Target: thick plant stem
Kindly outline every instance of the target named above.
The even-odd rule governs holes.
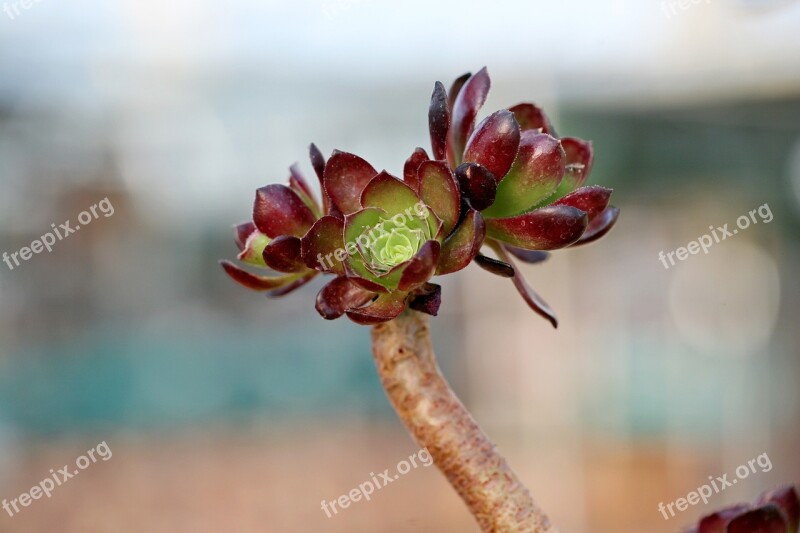
[[[380,378],[389,399],[401,419],[420,446],[427,449],[436,464],[467,505],[484,532],[503,533],[557,533],[543,512],[536,504],[527,489],[519,480],[445,381],[436,362],[429,333],[427,316],[413,311],[407,311],[395,320],[374,326],[372,331],[373,353]]]

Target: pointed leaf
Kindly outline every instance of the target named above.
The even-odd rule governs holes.
[[[615,224],[620,214],[620,209],[614,206],[609,206],[598,216],[590,223],[581,237],[573,246],[579,246],[593,242],[601,238],[611,230]]]
[[[608,205],[613,190],[599,186],[586,186],[576,190],[553,203],[552,205],[569,205],[577,208],[587,213],[589,221],[592,221],[605,210]]]
[[[477,163],[487,168],[499,181],[509,171],[516,158],[520,145],[520,129],[512,113],[507,110],[500,110],[489,116],[480,123],[468,141],[463,161]]]
[[[324,185],[324,170],[326,165],[326,161],[323,155],[317,146],[313,142],[309,147],[309,155],[312,166],[319,181],[321,190],[322,206],[322,210],[323,214],[330,214],[331,202]]]
[[[497,254],[499,258],[508,263],[514,268],[515,274],[511,279],[516,289],[531,309],[538,314],[549,321],[554,328],[558,328],[558,319],[551,307],[530,287],[518,268],[514,263],[509,254],[505,251],[503,247],[497,243],[490,242],[489,245]]]
[[[301,259],[301,240],[293,236],[279,236],[271,241],[263,250],[263,261],[272,269],[280,272],[289,273],[303,272],[308,270],[306,266]]]
[[[471,207],[479,211],[483,211],[489,208],[496,200],[497,186],[497,180],[494,174],[480,164],[474,163],[465,163],[456,168],[456,177],[463,197]]]
[[[433,91],[429,108],[429,128],[432,147],[432,153],[435,160],[444,160],[446,156],[446,147],[449,128],[451,119],[450,114],[450,109],[447,102],[447,94],[442,83],[437,81]]]
[[[517,158],[509,172],[500,180],[497,190],[497,196],[493,205],[483,213],[486,218],[506,217],[522,213],[531,209],[541,200],[551,195],[556,189],[564,176],[565,170],[566,155],[558,140],[548,135],[530,130],[522,133],[519,152]]]
[[[449,274],[466,268],[478,253],[485,237],[486,231],[485,223],[481,214],[474,209],[470,209],[459,226],[445,241],[442,250],[438,268],[437,275]]]
[[[322,317],[328,320],[332,320],[338,318],[343,315],[347,310],[363,306],[373,298],[375,294],[360,287],[344,276],[341,276],[336,278],[323,287],[317,295],[316,304],[316,309]]]
[[[465,83],[469,80],[472,75],[470,72],[468,72],[455,79],[448,92],[448,106],[452,113],[455,103],[456,99],[460,93]]]
[[[337,250],[345,250],[344,243],[344,221],[332,216],[326,216],[318,219],[301,240],[301,258],[307,267],[320,271],[329,271],[340,275],[344,274],[344,267],[342,263],[344,252],[339,252],[339,259],[336,255]]]
[[[528,250],[551,250],[566,247],[578,240],[584,232],[588,223],[588,218],[585,212],[570,206],[549,206],[514,217],[486,220],[487,230],[487,235],[500,241]]]
[[[452,168],[461,164],[466,142],[473,129],[477,114],[485,102],[491,85],[490,78],[485,67],[469,78],[459,92],[454,102],[451,112],[451,124],[447,147],[447,158]]]
[[[315,216],[309,208],[292,189],[286,186],[277,184],[271,184],[257,190],[254,204],[253,219],[256,227],[270,238],[274,238],[283,235],[292,235],[298,237],[302,237],[315,221]]]
[[[316,201],[313,193],[308,183],[305,179],[297,164],[295,164],[290,167],[289,185],[292,190],[296,192],[303,201],[311,210],[314,214],[315,218],[321,216],[322,214],[320,207]]]
[[[409,291],[421,285],[429,280],[434,275],[440,257],[441,245],[438,241],[430,240],[425,243],[408,263],[408,265],[404,268],[398,284],[398,289],[402,291]]]
[[[235,238],[235,242],[239,250],[244,251],[248,237],[256,230],[255,225],[251,222],[246,222],[237,225],[234,227],[236,233]]]
[[[359,324],[366,325],[372,325],[394,319],[402,313],[406,307],[405,300],[408,294],[400,292],[394,292],[380,295],[375,301],[366,306],[346,311],[348,317],[353,321]]]
[[[427,283],[415,292],[409,304],[410,308],[420,312],[428,314],[432,316],[437,316],[441,303],[441,286],[431,283]]]
[[[362,192],[369,182],[377,173],[369,163],[356,155],[344,152],[334,152],[326,165],[324,172],[324,188],[332,202],[345,216],[362,209],[359,201]]]
[[[591,142],[575,138],[566,137],[561,139],[562,146],[565,151],[566,161],[564,178],[552,198],[559,198],[573,191],[585,183],[591,171],[593,162],[593,147]]]
[[[419,166],[420,196],[423,202],[430,207],[442,222],[444,235],[448,235],[458,221],[460,213],[460,194],[458,184],[452,172],[446,163],[442,161],[426,161]]]
[[[369,182],[362,192],[360,202],[362,207],[374,207],[382,209],[388,214],[395,215],[413,207],[420,202],[416,192],[407,184],[384,171],[382,171]]]
[[[418,147],[407,160],[404,166],[404,180],[415,192],[419,193],[419,176],[418,171],[421,164],[430,159],[424,149]]]
[[[276,277],[258,276],[244,270],[227,260],[223,260],[219,262],[227,274],[236,282],[249,289],[259,291],[272,291],[286,286],[299,279],[300,275],[294,274]]]
[[[553,127],[548,118],[542,109],[535,105],[530,103],[522,103],[508,109],[514,114],[516,119],[519,124],[521,131],[534,130],[549,134],[555,137],[557,136]]]
[[[474,260],[476,264],[485,270],[500,277],[511,278],[515,276],[515,268],[510,264],[500,260],[485,256],[481,254],[477,254]]]

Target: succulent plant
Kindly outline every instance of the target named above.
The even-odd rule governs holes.
[[[762,495],[754,505],[742,504],[735,505],[703,517],[697,526],[686,530],[686,533],[797,533],[800,529],[800,503],[797,492],[793,486],[784,486]]]
[[[236,226],[240,261],[256,267],[268,267],[284,275],[267,277],[253,274],[226,260],[221,263],[228,274],[243,286],[275,296],[287,294],[322,272],[336,276],[317,295],[316,308],[326,320],[346,315],[359,324],[373,324],[392,320],[408,307],[436,316],[441,302],[441,287],[429,282],[433,276],[457,272],[473,261],[488,271],[510,278],[529,306],[557,326],[554,313],[520,276],[512,257],[532,264],[547,259],[546,251],[584,244],[600,238],[613,227],[620,210],[608,204],[612,190],[595,186],[583,186],[591,169],[593,154],[591,143],[570,137],[558,138],[546,115],[535,105],[526,103],[495,112],[475,126],[477,116],[489,93],[490,79],[486,69],[457,79],[449,92],[437,81],[428,110],[432,157],[418,147],[404,164],[403,179],[375,170],[367,161],[353,154],[335,150],[327,162],[313,143],[310,150],[311,162],[321,184],[321,205],[296,165],[291,168],[288,186],[272,184],[257,190],[252,221]],[[496,259],[481,254],[483,244],[495,252]]]

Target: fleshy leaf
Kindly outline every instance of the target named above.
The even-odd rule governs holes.
[[[274,270],[286,273],[293,273],[302,272],[308,269],[301,259],[301,240],[293,236],[284,235],[274,239],[263,249],[263,260],[265,264]]]
[[[517,290],[531,309],[538,314],[549,321],[554,328],[558,328],[558,320],[556,315],[550,306],[530,287],[518,268],[514,263],[509,254],[504,250],[502,246],[496,243],[490,243],[490,245],[497,254],[500,259],[509,263],[515,269],[515,275],[511,278],[514,285]]]
[[[514,114],[521,131],[534,130],[549,134],[555,137],[557,136],[553,127],[543,110],[539,107],[530,103],[522,103],[508,109]]]
[[[337,151],[329,158],[324,171],[324,178],[325,190],[334,205],[345,215],[353,213],[361,209],[359,200],[362,192],[369,182],[377,173],[373,167],[363,159],[351,153]]]
[[[298,195],[314,214],[315,218],[321,216],[322,213],[307,182],[301,172],[298,165],[294,164],[290,168],[289,187]]]
[[[372,207],[362,209],[358,212],[347,215],[345,222],[345,243],[357,243],[359,237],[366,232],[378,227],[382,219],[387,218],[387,213],[379,208]],[[369,270],[358,253],[349,254],[345,261],[345,270],[348,276],[356,283],[366,289],[376,292],[387,292],[391,287],[388,279],[378,277]]]
[[[435,160],[444,160],[446,156],[446,148],[449,128],[451,119],[450,114],[450,109],[447,102],[447,94],[442,83],[437,81],[433,91],[429,108],[429,128],[432,147],[432,153]]]
[[[485,167],[499,180],[509,171],[516,158],[520,145],[520,129],[512,113],[507,110],[501,110],[492,114],[481,122],[469,139],[464,156],[464,162],[472,162],[477,163]]]
[[[588,222],[588,218],[585,212],[570,206],[548,206],[515,217],[486,220],[487,230],[487,235],[502,242],[528,250],[551,250],[569,246],[579,239],[586,229]]]
[[[586,186],[578,189],[556,201],[551,205],[567,205],[575,207],[587,213],[590,223],[607,208],[613,190],[599,186]]]
[[[344,246],[344,221],[332,216],[326,216],[317,220],[301,240],[301,258],[307,267],[320,271],[331,271],[340,275],[344,274],[344,267],[342,262],[344,258],[343,254],[346,250]],[[344,251],[339,253],[339,258],[335,257],[338,249]]]
[[[404,167],[404,180],[415,192],[419,193],[419,177],[418,170],[421,164],[430,159],[424,149],[418,147],[406,161]]]
[[[725,526],[735,517],[746,512],[751,508],[748,505],[738,504],[703,517],[700,522],[697,529],[697,533],[725,533]]]
[[[448,106],[452,113],[454,107],[456,98],[457,98],[466,82],[469,80],[472,75],[469,71],[455,79],[453,82],[448,93]]]
[[[240,251],[244,251],[248,237],[256,230],[255,225],[250,221],[235,225],[235,242],[237,246]]]
[[[382,209],[388,214],[393,215],[414,207],[419,201],[417,194],[408,184],[383,171],[369,182],[362,192],[360,202],[362,207],[374,207]]]
[[[476,163],[465,163],[456,168],[456,177],[464,198],[471,207],[479,211],[483,211],[490,207],[495,201],[497,190],[497,181],[495,176],[487,169],[481,165]]]
[[[478,253],[485,237],[486,231],[485,223],[481,214],[474,209],[470,209],[466,214],[464,219],[458,227],[445,241],[443,245],[437,275],[449,274],[466,268]]]
[[[615,224],[620,214],[620,209],[614,206],[609,206],[587,226],[586,230],[578,241],[571,246],[579,246],[593,242],[601,238],[611,230]]]
[[[512,265],[503,261],[479,254],[477,254],[474,260],[476,264],[485,270],[500,277],[511,278],[515,276],[515,270]]]
[[[557,188],[561,182],[565,172],[566,155],[558,140],[549,135],[529,130],[522,133],[519,152],[517,158],[509,172],[499,181],[496,200],[492,206],[483,213],[486,218],[506,217],[522,213],[531,209],[541,200],[550,196]]]
[[[309,147],[309,155],[312,166],[318,178],[320,184],[322,201],[323,214],[335,214],[330,212],[331,202],[325,189],[324,182],[324,172],[326,164],[326,161],[323,155],[317,146],[313,142]]]
[[[800,527],[800,500],[796,489],[792,486],[783,486],[762,495],[759,504],[763,504],[772,503],[778,505],[785,513],[788,520],[789,531],[797,531]]]
[[[451,167],[456,167],[461,163],[467,139],[472,132],[477,114],[485,102],[490,89],[491,82],[486,68],[484,67],[466,81],[456,97],[451,112],[451,124],[447,147],[447,158]]]
[[[565,152],[566,161],[564,178],[552,198],[559,198],[573,191],[585,183],[591,171],[593,162],[593,148],[591,142],[575,138],[566,137],[561,139],[562,146]]]
[[[787,533],[788,529],[786,519],[780,508],[776,505],[770,504],[747,512],[740,515],[730,521],[725,529],[725,533]]]
[[[405,310],[407,293],[397,292],[394,292],[380,295],[374,302],[365,306],[347,311],[347,316],[353,321],[359,324],[366,325],[371,325],[391,320],[397,317]]]
[[[414,293],[413,298],[408,305],[411,309],[434,316],[437,316],[441,303],[441,286],[437,284],[426,283]]]
[[[504,249],[517,259],[529,264],[537,264],[545,261],[550,257],[550,253],[544,251],[534,250],[527,250],[509,245],[503,245]]]
[[[240,261],[261,267],[266,266],[262,255],[265,248],[270,241],[268,237],[256,229],[254,229],[247,238],[245,245],[241,252],[237,257]]]
[[[440,255],[441,245],[438,241],[430,240],[425,242],[413,258],[408,263],[404,269],[398,284],[398,289],[402,291],[409,291],[421,285],[429,280],[435,273]]]
[[[263,276],[255,275],[226,260],[220,261],[220,263],[223,268],[232,279],[241,285],[249,289],[259,291],[271,291],[280,289],[299,279],[301,276],[294,274],[275,277]]]
[[[270,238],[274,238],[283,235],[292,235],[298,237],[302,237],[315,221],[315,217],[311,210],[291,188],[278,184],[271,184],[257,190],[253,213],[253,220],[256,227]]]
[[[331,281],[320,290],[317,296],[316,303],[316,309],[322,317],[328,320],[332,320],[341,317],[347,310],[363,306],[373,298],[375,294],[360,287],[344,276],[340,276]]]
[[[442,222],[444,235],[449,234],[458,221],[460,214],[460,194],[458,184],[449,167],[444,161],[426,161],[419,166],[420,197],[425,204],[430,207]]]

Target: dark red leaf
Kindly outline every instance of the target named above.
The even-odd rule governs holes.
[[[442,220],[444,236],[449,234],[455,226],[459,219],[461,203],[458,183],[446,162],[442,161],[426,161],[419,166],[419,179],[420,185],[419,196],[426,205],[431,208],[436,216]]]
[[[441,245],[438,241],[431,240],[424,243],[410,261],[403,271],[397,288],[402,291],[409,291],[421,285],[429,280],[434,275],[440,257]]]
[[[503,245],[504,249],[519,260],[529,264],[535,264],[546,261],[550,257],[550,253],[544,251],[534,250],[526,250],[509,245]]]
[[[514,114],[516,119],[519,124],[521,131],[534,130],[549,134],[555,137],[557,136],[553,127],[548,118],[542,109],[535,105],[530,103],[522,103],[508,109]]]
[[[435,160],[444,160],[446,156],[446,148],[448,133],[450,126],[450,109],[447,102],[447,95],[444,87],[442,83],[437,81],[433,91],[429,108],[429,128],[432,147],[432,153]]]
[[[430,159],[424,149],[420,148],[416,148],[415,150],[405,163],[404,168],[404,180],[415,192],[419,193],[419,176],[418,171],[421,164]]]
[[[448,106],[451,111],[454,109],[455,101],[464,85],[471,77],[471,73],[468,72],[455,79],[448,93]]]
[[[377,173],[369,163],[356,155],[344,152],[334,152],[325,167],[324,176],[325,190],[334,205],[345,215],[355,212],[361,209],[360,201],[361,193],[369,182]]]
[[[326,216],[317,220],[301,240],[301,258],[307,267],[320,271],[334,272],[340,275],[344,274],[344,268],[341,260],[336,257],[337,250],[344,250],[344,221],[332,216]],[[341,258],[343,252],[339,252]]]
[[[303,286],[313,279],[318,273],[312,271],[307,275],[298,279],[283,287],[273,291],[267,293],[266,296],[269,298],[277,298],[288,294],[294,291]]]
[[[725,533],[786,533],[789,531],[783,511],[777,505],[771,504],[744,513],[731,520],[728,524]]]
[[[510,278],[515,275],[515,270],[513,266],[505,262],[479,254],[477,254],[474,260],[476,264],[485,270],[501,277]]]
[[[593,242],[601,238],[611,230],[615,224],[620,214],[620,209],[614,206],[608,206],[605,210],[590,223],[581,237],[573,246],[579,246]]]
[[[277,271],[287,273],[294,273],[306,271],[307,267],[301,259],[301,240],[293,236],[284,235],[273,239],[264,249],[262,256],[267,266]]]
[[[456,177],[463,195],[471,207],[479,211],[482,211],[490,207],[495,201],[497,190],[497,180],[494,174],[480,164],[474,163],[466,163],[459,166],[456,170]]]
[[[485,102],[491,85],[490,78],[485,67],[467,80],[455,99],[451,112],[451,124],[447,147],[447,158],[452,168],[461,163],[467,139],[472,132],[477,114]]]
[[[323,287],[317,295],[316,304],[316,309],[323,318],[330,320],[338,318],[344,314],[347,310],[363,306],[373,298],[375,294],[360,287],[344,276],[341,276],[336,278]]]
[[[748,511],[750,507],[744,504],[738,504],[703,517],[700,522],[697,529],[697,533],[725,533],[725,529],[728,523],[735,517]]]
[[[759,504],[773,503],[781,507],[787,517],[790,531],[797,531],[800,527],[800,502],[797,491],[794,486],[789,485],[777,488],[762,495]]]
[[[455,230],[445,241],[443,245],[437,275],[443,275],[458,271],[466,268],[478,253],[485,237],[486,232],[485,223],[480,213],[473,209],[469,209],[463,220]]]
[[[245,249],[246,243],[248,238],[256,228],[252,222],[247,222],[236,225],[235,228],[236,234],[235,238],[235,242],[239,250],[242,251]]]
[[[569,205],[577,208],[587,213],[588,218],[590,222],[605,210],[608,205],[613,190],[599,186],[586,186],[576,190],[553,203],[552,205]]]
[[[481,122],[469,139],[464,156],[464,162],[478,163],[488,169],[499,181],[508,172],[514,162],[520,147],[520,130],[513,114],[507,110],[501,110],[492,114]]]
[[[420,312],[428,314],[432,316],[437,316],[441,303],[441,286],[431,283],[427,283],[415,292],[409,304],[410,308]]]
[[[528,284],[515,264],[508,253],[499,245],[495,243],[490,243],[490,245],[497,254],[499,258],[508,263],[514,268],[515,274],[511,279],[516,289],[531,309],[538,314],[549,321],[554,328],[558,328],[558,320],[553,310]]]
[[[244,270],[227,260],[222,260],[220,264],[229,276],[236,282],[249,289],[259,291],[271,291],[282,288],[299,279],[297,274],[288,275],[276,277],[258,276]]]
[[[256,198],[254,203],[253,218],[256,227],[270,238],[274,238],[283,235],[292,235],[301,238],[311,226],[316,219],[311,210],[293,190],[286,186],[278,184],[271,184],[256,190]]]
[[[548,206],[515,217],[486,220],[487,230],[487,235],[502,242],[528,250],[550,250],[563,248],[572,244],[578,240],[584,232],[588,223],[588,218],[585,212],[570,206]]]
[[[346,312],[348,317],[353,321],[359,324],[366,325],[371,325],[392,320],[401,314],[406,308],[406,301],[407,293],[393,292],[381,295],[373,302],[363,307],[349,310]]]

